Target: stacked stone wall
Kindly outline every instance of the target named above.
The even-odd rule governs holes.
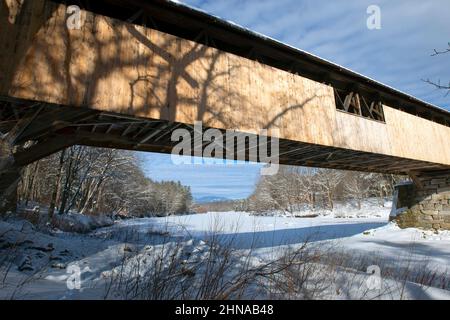
[[[429,229],[445,229],[450,230],[450,171],[438,172],[418,175],[414,177],[414,184],[404,184],[396,186],[398,198],[394,199],[397,208],[407,208],[407,210],[395,217],[400,227],[419,227]]]

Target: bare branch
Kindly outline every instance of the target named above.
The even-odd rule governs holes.
[[[435,56],[443,54],[450,52],[450,43],[448,43],[448,47],[449,46],[447,49],[440,51],[439,51],[435,49],[434,48],[434,53],[430,56]]]
[[[439,80],[436,82],[429,79],[422,79],[422,81],[431,85],[440,90],[447,90],[446,97],[449,94],[450,90],[450,81],[448,85],[442,85],[440,80]]]

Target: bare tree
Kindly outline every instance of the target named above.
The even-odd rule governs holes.
[[[362,205],[362,201],[370,195],[370,192],[373,187],[372,182],[373,174],[369,173],[357,172],[348,172],[344,180],[344,189],[345,193],[349,198],[357,201],[358,209],[361,209]]]
[[[332,210],[334,209],[334,205],[335,193],[342,180],[344,176],[344,172],[339,170],[320,169],[317,174],[315,181],[319,188],[325,195],[328,203],[328,207]]]
[[[441,83],[441,80],[434,81],[429,79],[422,80],[438,89],[447,91],[446,95],[449,94],[450,90],[450,81],[447,83],[449,84]],[[443,50],[438,50],[434,49],[434,51],[432,55],[430,56],[437,56],[445,54],[450,52],[450,41],[448,44],[448,48],[447,48]]]
[[[19,198],[26,207],[30,201],[47,208],[50,221],[56,209],[59,214],[66,214],[70,211],[92,215],[104,214],[139,215],[137,216],[179,214],[189,212],[192,198],[190,189],[177,182],[155,182],[145,176],[135,155],[131,152],[112,149],[92,148],[81,146],[74,146],[28,166],[25,171],[18,189]]]

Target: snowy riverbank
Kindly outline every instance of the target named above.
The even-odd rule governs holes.
[[[274,259],[286,248],[294,249],[300,247],[307,241],[314,247],[331,246],[333,251],[370,259],[371,263],[375,260],[382,270],[393,267],[399,270],[408,266],[413,271],[426,268],[441,277],[447,274],[447,268],[450,264],[450,232],[435,233],[416,229],[400,229],[392,223],[388,223],[389,208],[383,208],[375,215],[367,215],[363,218],[337,218],[330,216],[322,216],[315,218],[303,218],[272,216],[268,217],[255,216],[242,212],[210,213],[159,218],[147,218],[118,221],[112,226],[99,229],[86,235],[59,232],[43,234],[26,222],[20,221],[0,222],[0,251],[3,258],[2,281],[0,288],[0,298],[66,299],[79,298],[124,298],[108,294],[108,280],[120,270],[128,270],[138,262],[140,265],[151,264],[156,255],[170,246],[178,246],[181,263],[193,263],[205,257],[211,243],[211,234],[220,243],[225,243],[236,252],[251,252],[252,259],[259,262]],[[408,280],[400,293],[364,296],[371,298],[450,298],[450,292],[441,288],[448,288],[448,279],[443,277],[444,283],[428,286]],[[348,292],[343,296],[340,290],[327,292],[326,298],[335,299],[359,298],[358,293],[369,276],[362,270],[340,268],[336,273],[340,277],[351,278],[354,283],[347,288]],[[80,270],[80,290],[67,287],[67,281],[73,274],[73,270]],[[388,282],[394,280],[386,278]]]

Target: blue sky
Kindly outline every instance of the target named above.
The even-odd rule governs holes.
[[[171,160],[171,155],[154,153],[138,153],[142,160],[144,171],[147,176],[156,181],[169,180],[176,180],[185,185],[190,185],[195,200],[205,197],[218,197],[232,199],[240,199],[245,198],[251,194],[258,179],[261,166],[261,164],[238,161],[228,161],[222,164],[217,163],[214,159],[207,159],[195,158],[188,164],[180,164],[174,165]],[[196,163],[202,161],[203,159],[204,163]]]
[[[438,106],[450,110],[450,96],[425,83],[420,79],[440,80],[446,84],[450,79],[450,54],[432,57],[433,49],[445,49],[450,41],[450,0],[421,1],[417,0],[333,0],[184,0],[182,2],[299,48],[346,67]],[[146,172],[154,180],[179,180],[183,183],[192,186],[194,197],[213,196],[221,196],[231,198],[244,198],[251,193],[258,178],[260,166],[255,164],[213,165],[172,165],[170,155],[146,153],[142,155]],[[366,25],[368,15],[366,11],[369,5],[378,5],[381,10],[381,30],[369,30]]]

